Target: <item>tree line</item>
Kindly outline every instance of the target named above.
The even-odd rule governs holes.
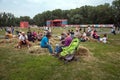
[[[63,19],[67,19],[68,20],[68,24],[112,24],[114,22],[113,17],[114,19],[112,8],[109,4],[105,3],[107,4],[96,6],[97,7],[93,6],[83,6],[79,8],[68,10],[64,10],[58,9],[51,11],[46,11],[40,14],[35,15],[35,17],[33,19],[37,25],[45,25],[43,24],[47,21],[46,20]]]
[[[111,5],[107,3],[101,5],[95,6],[88,6],[86,5],[79,8],[68,10],[54,9],[56,10],[50,11],[46,11],[38,14],[33,17],[33,19],[32,19],[28,16],[22,16],[18,18],[19,17],[15,17],[12,13],[4,13],[6,12],[0,13],[0,26],[19,26],[20,21],[28,21],[30,25],[35,25],[42,26],[46,25],[46,21],[48,20],[61,19],[66,19],[68,20],[68,24],[116,24],[118,27],[120,24],[120,0],[114,0]]]

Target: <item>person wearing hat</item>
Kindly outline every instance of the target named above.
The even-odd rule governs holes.
[[[42,39],[40,43],[41,48],[48,48],[48,49],[52,56],[53,54],[54,56],[53,51],[51,45],[49,43],[49,39],[51,38],[51,34],[49,33],[47,33]]]
[[[25,35],[25,31],[24,33],[23,31],[19,37],[18,48],[21,48],[22,45],[27,45],[28,48],[30,46],[27,35]]]

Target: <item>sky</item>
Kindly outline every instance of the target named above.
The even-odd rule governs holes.
[[[36,14],[41,13],[48,10],[53,11],[51,10],[59,9],[66,10],[78,8],[82,6],[87,5],[95,6],[106,3],[110,3],[111,4],[113,0],[0,0],[0,12],[8,12],[13,14],[17,17],[24,16],[30,16],[32,19]]]

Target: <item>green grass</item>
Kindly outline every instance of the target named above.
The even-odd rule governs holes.
[[[80,57],[80,60],[76,62],[76,61],[71,62],[67,64],[64,64],[64,62],[59,60],[56,58],[52,56],[48,55],[43,55],[39,56],[35,55],[30,55],[28,52],[27,48],[19,50],[20,49],[15,49],[13,45],[14,45],[13,43],[9,43],[5,44],[1,43],[0,46],[0,80],[120,80],[120,39],[120,34],[119,34],[115,36],[111,34],[109,34],[109,42],[110,43],[106,44],[95,42],[89,41],[91,42],[80,43],[81,46],[83,46],[87,47],[90,51],[92,55],[91,57]],[[56,29],[53,32],[57,34],[59,31],[59,33],[63,31],[64,30]]]

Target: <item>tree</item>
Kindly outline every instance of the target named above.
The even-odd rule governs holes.
[[[116,26],[120,27],[120,0],[115,0],[112,2],[112,6],[114,14],[113,13],[114,17],[114,24],[116,24]]]
[[[20,16],[20,21],[28,21],[29,22],[30,21],[30,17],[28,16]]]
[[[83,22],[81,22],[83,18],[82,15],[77,14],[72,17],[71,18],[71,22],[74,24],[79,24]]]
[[[62,10],[60,9],[56,9],[52,11],[52,18],[55,19],[62,19],[63,18],[62,15]]]
[[[96,20],[98,24],[104,24],[102,23],[106,24],[110,24],[111,23],[112,25],[113,21],[113,15],[111,6],[109,4],[105,3],[104,5],[100,5],[96,7],[97,13],[97,20]]]
[[[35,15],[36,16],[32,19],[34,20],[36,25],[41,26],[42,26],[46,23],[44,23],[44,19],[43,14],[39,14]]]
[[[3,12],[5,13],[0,13],[0,26],[4,26],[2,27],[7,26],[15,26],[15,19],[14,15],[10,13],[7,13]]]
[[[20,24],[20,18],[16,17],[15,20],[15,26],[19,26]]]

